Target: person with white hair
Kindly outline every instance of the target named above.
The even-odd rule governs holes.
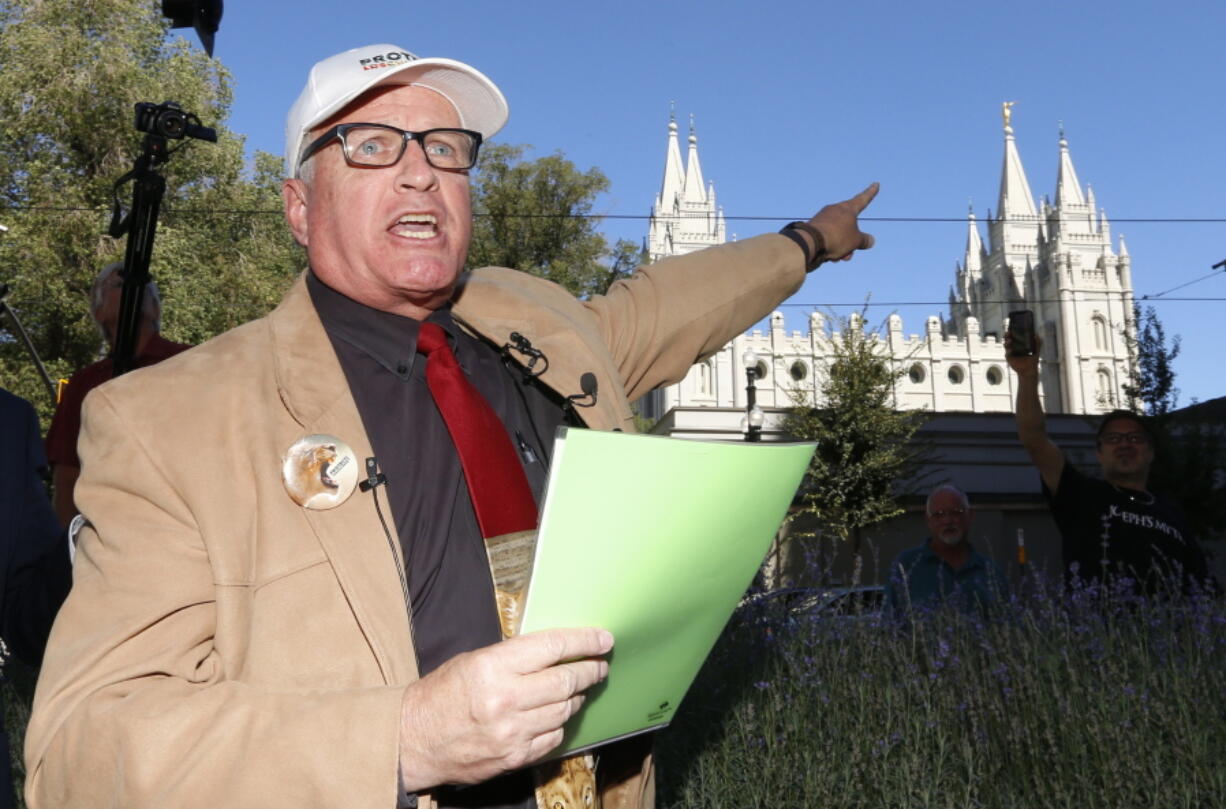
[[[920,545],[903,551],[890,564],[886,590],[887,608],[896,615],[919,606],[935,606],[950,603],[967,612],[985,608],[1009,597],[1009,588],[1004,572],[996,562],[973,548],[968,540],[974,512],[965,493],[951,485],[941,485],[929,495],[926,505],[926,520],[930,534]]]
[[[808,271],[873,246],[856,219],[876,194],[876,185],[783,230],[656,262],[584,301],[549,281],[507,268],[466,266],[473,221],[469,182],[482,145],[507,122],[507,103],[494,83],[469,64],[377,43],[316,63],[288,117],[283,205],[290,231],[307,250],[308,267],[273,312],[149,370],[118,379],[89,398],[80,448],[85,464],[78,502],[90,525],[81,532],[73,586],[48,648],[26,745],[28,806],[221,807],[520,809],[548,806],[651,809],[655,782],[648,735],[606,744],[575,778],[542,777],[540,768],[592,686],[608,676],[613,637],[601,627],[571,627],[515,636],[502,621],[514,605],[500,585],[515,548],[531,548],[557,427],[634,431],[630,400],[677,380],[800,288]],[[549,785],[570,787],[566,800],[545,795]]]
[[[81,462],[77,454],[77,441],[80,430],[82,405],[86,394],[113,377],[113,361],[110,355],[114,348],[119,320],[123,281],[121,271],[124,263],[116,262],[104,266],[95,279],[90,293],[90,312],[102,338],[108,356],[77,371],[62,390],[46,439],[46,454],[52,469],[54,510],[62,526],[67,527],[77,512],[74,502],[75,485],[80,473]],[[190,346],[163,339],[160,334],[161,316],[160,295],[156,284],[151,278],[145,288],[136,346],[134,368],[147,367],[185,350]]]

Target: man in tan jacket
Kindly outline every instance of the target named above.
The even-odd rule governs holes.
[[[52,634],[27,741],[27,795],[31,807],[265,807],[526,806],[533,799],[518,773],[554,748],[588,687],[604,678],[613,638],[599,628],[558,630],[498,641],[489,576],[456,453],[429,398],[414,345],[424,322],[442,327],[464,371],[503,421],[538,499],[553,428],[568,421],[596,429],[634,429],[628,401],[681,376],[800,287],[806,270],[872,245],[855,220],[876,193],[876,186],[783,231],[660,262],[585,302],[546,281],[497,267],[463,273],[471,226],[468,175],[481,142],[505,123],[507,107],[495,85],[469,65],[378,45],[339,54],[316,65],[289,117],[284,203],[290,229],[307,250],[310,266],[273,313],[152,368],[127,375],[93,392],[86,402],[77,501],[90,526],[80,535],[73,590]],[[600,787],[605,808],[653,805],[650,742],[639,739],[601,750]],[[356,477],[340,470],[372,464]]]

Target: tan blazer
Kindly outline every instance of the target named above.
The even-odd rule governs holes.
[[[281,454],[303,434],[326,433],[348,442],[360,461],[373,453],[331,346],[300,278],[274,312],[165,362],[107,383],[86,399],[77,503],[92,525],[80,537],[72,591],[56,622],[40,678],[26,743],[27,799],[33,809],[76,807],[393,809],[397,800],[401,691],[418,677],[408,615],[398,576],[399,548],[386,537],[368,493],[357,492],[332,511],[308,511],[289,499],[280,477]],[[598,405],[580,412],[594,429],[633,429],[628,400],[683,376],[696,360],[715,351],[797,289],[804,278],[801,253],[789,239],[771,234],[661,262],[614,286],[607,295],[582,303],[549,282],[500,268],[470,273],[455,302],[456,319],[498,346],[519,330],[550,358],[543,381],[563,395],[578,393],[584,372],[598,376]],[[610,809],[653,805],[649,744],[638,741],[602,755],[603,788]]]

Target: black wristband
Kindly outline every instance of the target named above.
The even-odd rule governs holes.
[[[795,221],[784,226],[778,233],[791,239],[800,246],[804,254],[806,272],[810,272],[817,268],[826,258],[825,240],[820,231],[807,222]],[[815,249],[811,253],[809,245],[802,235],[795,231],[802,230],[811,235],[814,241]]]

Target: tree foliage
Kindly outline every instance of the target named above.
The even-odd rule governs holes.
[[[529,146],[494,144],[483,147],[481,158],[473,177],[474,228],[468,266],[504,266],[550,279],[583,298],[604,293],[614,280],[632,271],[641,258],[634,243],[620,239],[612,248],[596,229],[598,219],[591,216],[597,196],[609,188],[609,180],[595,167],[582,172],[559,152],[535,159],[524,159]]]
[[[162,170],[167,182],[150,269],[163,294],[163,331],[170,339],[195,344],[269,311],[305,263],[305,253],[293,242],[280,213],[280,157],[260,151],[247,162],[243,138],[223,126],[233,98],[230,73],[188,41],[170,35],[159,4],[150,0],[0,0],[0,222],[10,230],[0,235],[0,281],[11,286],[7,302],[18,313],[53,378],[64,377],[97,358],[103,346],[89,313],[88,292],[100,267],[124,257],[125,241],[106,236],[114,182],[130,170],[141,151],[143,135],[133,128],[135,102],[174,100],[218,132],[217,144],[185,139]],[[473,178],[474,234],[469,266],[502,265],[545,276],[583,297],[599,294],[638,263],[639,252],[631,241],[608,245],[591,216],[597,196],[608,188],[608,179],[596,168],[580,171],[560,153],[524,160],[525,146],[489,145]],[[0,385],[34,401],[45,421],[53,408],[30,360],[5,321],[0,324]],[[131,186],[118,190],[125,208],[131,204]]]
[[[1133,332],[1125,331],[1125,339],[1132,368],[1130,381],[1123,386],[1129,409],[1149,415],[1156,433],[1155,459],[1150,471],[1149,488],[1171,495],[1182,508],[1193,536],[1203,540],[1220,539],[1226,536],[1226,498],[1222,494],[1226,482],[1226,434],[1216,413],[1220,413],[1222,404],[1211,402],[1176,411],[1178,392],[1174,363],[1182,348],[1178,334],[1169,340],[1153,306],[1147,307],[1143,314],[1139,305],[1133,304]]]
[[[274,155],[258,153],[251,167],[245,163],[243,138],[223,127],[232,99],[229,71],[182,38],[170,39],[158,4],[144,0],[0,0],[0,187],[0,220],[10,231],[0,236],[0,279],[10,285],[9,305],[19,314],[53,377],[63,377],[96,358],[102,344],[89,314],[88,291],[100,266],[123,258],[125,240],[106,237],[113,183],[133,167],[144,137],[133,128],[135,102],[174,100],[218,132],[218,144],[184,140],[162,170],[167,182],[150,270],[163,292],[163,331],[169,338],[194,344],[269,310],[302,264],[302,254],[289,236],[280,216],[279,161]],[[35,402],[45,418],[52,407],[21,345],[0,340],[0,384]],[[131,205],[130,185],[117,192],[125,207]]]
[[[921,450],[910,442],[924,419],[921,412],[895,410],[892,387],[904,371],[894,368],[884,344],[876,334],[865,333],[863,317],[855,315],[839,322],[841,329],[825,334],[831,351],[821,380],[819,403],[801,394],[785,420],[784,429],[797,439],[818,442],[817,450],[802,487],[800,514],[811,515],[823,532],[853,543],[853,552],[859,553],[861,529],[903,513],[898,501],[904,482],[912,478],[921,461]]]
[[[1150,477],[1150,488],[1170,495],[1181,505],[1191,534],[1201,540],[1226,540],[1226,431],[1219,415],[1211,421],[1199,420],[1193,407],[1162,420],[1162,428]]]
[[[1143,314],[1139,304],[1133,303],[1132,329],[1125,329],[1125,339],[1131,366],[1130,380],[1123,386],[1128,408],[1160,418],[1176,408],[1179,392],[1175,385],[1174,362],[1181,352],[1181,338],[1177,335],[1168,343],[1164,328],[1153,307],[1148,307]]]

